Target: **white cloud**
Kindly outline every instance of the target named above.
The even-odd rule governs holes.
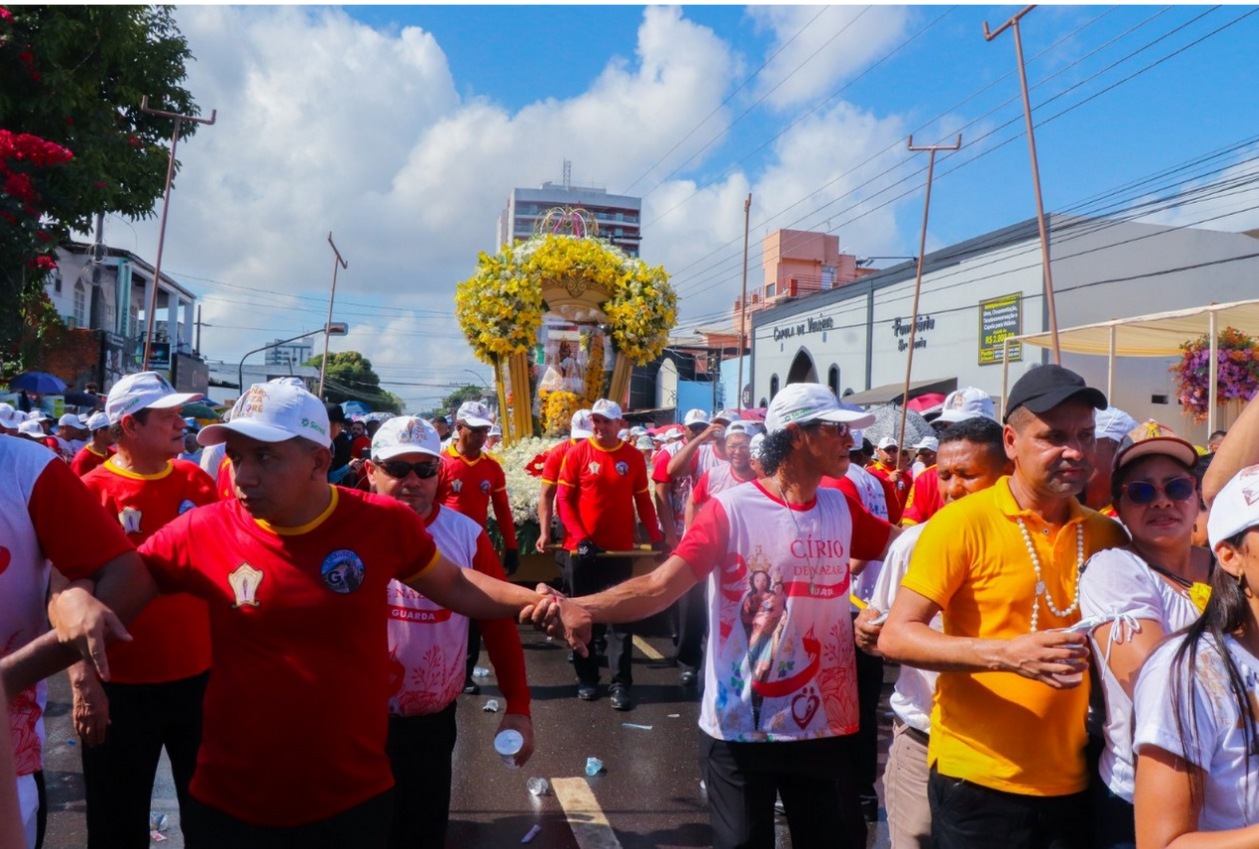
[[[586,91],[569,99],[542,98],[513,112],[485,97],[461,98],[442,49],[432,35],[412,26],[397,32],[376,31],[336,9],[180,7],[176,14],[195,57],[187,84],[206,113],[217,107],[219,120],[179,147],[183,167],[172,202],[164,268],[214,296],[205,302],[204,348],[209,356],[233,359],[249,348],[322,325],[332,265],[328,231],[350,264],[338,277],[336,318],[350,322],[350,336],[332,340],[332,350],[359,350],[400,381],[465,380],[464,367],[488,373],[472,356],[452,319],[454,285],[473,271],[477,251],[493,249],[491,230],[511,188],[558,178],[562,158],[573,159],[577,172],[618,191],[641,175],[727,96],[744,63],[730,45],[674,8],[645,8],[632,61],[612,58]],[[879,117],[838,102],[801,123],[774,146],[767,165],[752,175],[739,168],[706,187],[689,180],[667,180],[646,197],[646,222],[693,194],[694,198],[645,233],[644,258],[678,270],[742,235],[742,198],[754,191],[754,254],[765,226],[783,226],[886,167],[873,162],[773,222],[762,219],[850,169],[904,130],[896,117]],[[830,49],[798,75],[790,98],[808,97],[867,60],[853,55],[837,60]],[[888,252],[896,237],[891,209],[862,218],[841,233],[846,245],[857,240],[867,252]],[[730,106],[724,108],[635,188],[646,192],[731,120]],[[150,258],[156,249],[156,220],[114,227],[106,238]],[[683,301],[684,315],[729,310],[735,288],[716,287]],[[786,33],[795,17],[761,10],[766,23]],[[895,30],[901,18],[876,9],[887,30]],[[403,396],[445,394],[416,388]],[[759,267],[753,256],[751,283],[759,282]],[[229,282],[235,289],[193,279]]]
[[[749,13],[757,24],[772,31],[775,37],[766,54],[774,57],[758,76],[754,90],[757,97],[768,95],[766,103],[781,109],[802,104],[828,93],[902,40],[910,15],[910,7],[833,5],[820,9],[815,6],[759,6],[750,8]]]

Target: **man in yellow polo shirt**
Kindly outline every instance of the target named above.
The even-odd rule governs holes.
[[[1013,476],[938,511],[922,534],[878,644],[886,658],[940,673],[933,706],[929,750],[932,835],[936,847],[1074,847],[1088,844],[1086,794],[1087,647],[1083,636],[1058,630],[1077,623],[1079,566],[1094,552],[1127,542],[1120,525],[1078,503],[1076,498],[1089,480],[1094,438],[1094,410],[1107,407],[1105,396],[1068,369],[1046,364],[1025,374],[1010,391],[1004,434],[1006,454],[1016,464]],[[944,634],[932,630],[929,624],[937,612],[943,613]]]

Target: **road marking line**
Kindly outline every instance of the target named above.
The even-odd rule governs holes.
[[[640,636],[636,635],[633,638],[633,644],[649,659],[653,661],[659,661],[664,659],[663,655],[655,649]]]
[[[596,799],[586,779],[581,777],[551,778],[551,788],[562,807],[579,849],[621,849],[621,845]]]

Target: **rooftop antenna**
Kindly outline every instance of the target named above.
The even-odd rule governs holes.
[[[563,161],[563,186],[565,190],[571,190],[571,177],[572,165],[571,160],[565,159]]]

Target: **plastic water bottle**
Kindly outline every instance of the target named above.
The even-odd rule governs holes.
[[[487,678],[491,672],[487,667],[476,666],[473,671],[473,678]]]
[[[509,729],[499,732],[494,739],[494,748],[508,767],[513,769],[518,768],[515,758],[523,748],[523,736],[516,730]]]
[[[585,774],[588,776],[595,776],[604,770],[602,761],[594,757],[588,757],[585,766]]]
[[[483,712],[487,712],[494,713],[498,712],[500,705],[496,699],[489,699],[482,708]]]
[[[538,797],[547,795],[549,791],[549,783],[545,778],[537,777],[530,777],[527,782],[527,788],[531,795]]]

